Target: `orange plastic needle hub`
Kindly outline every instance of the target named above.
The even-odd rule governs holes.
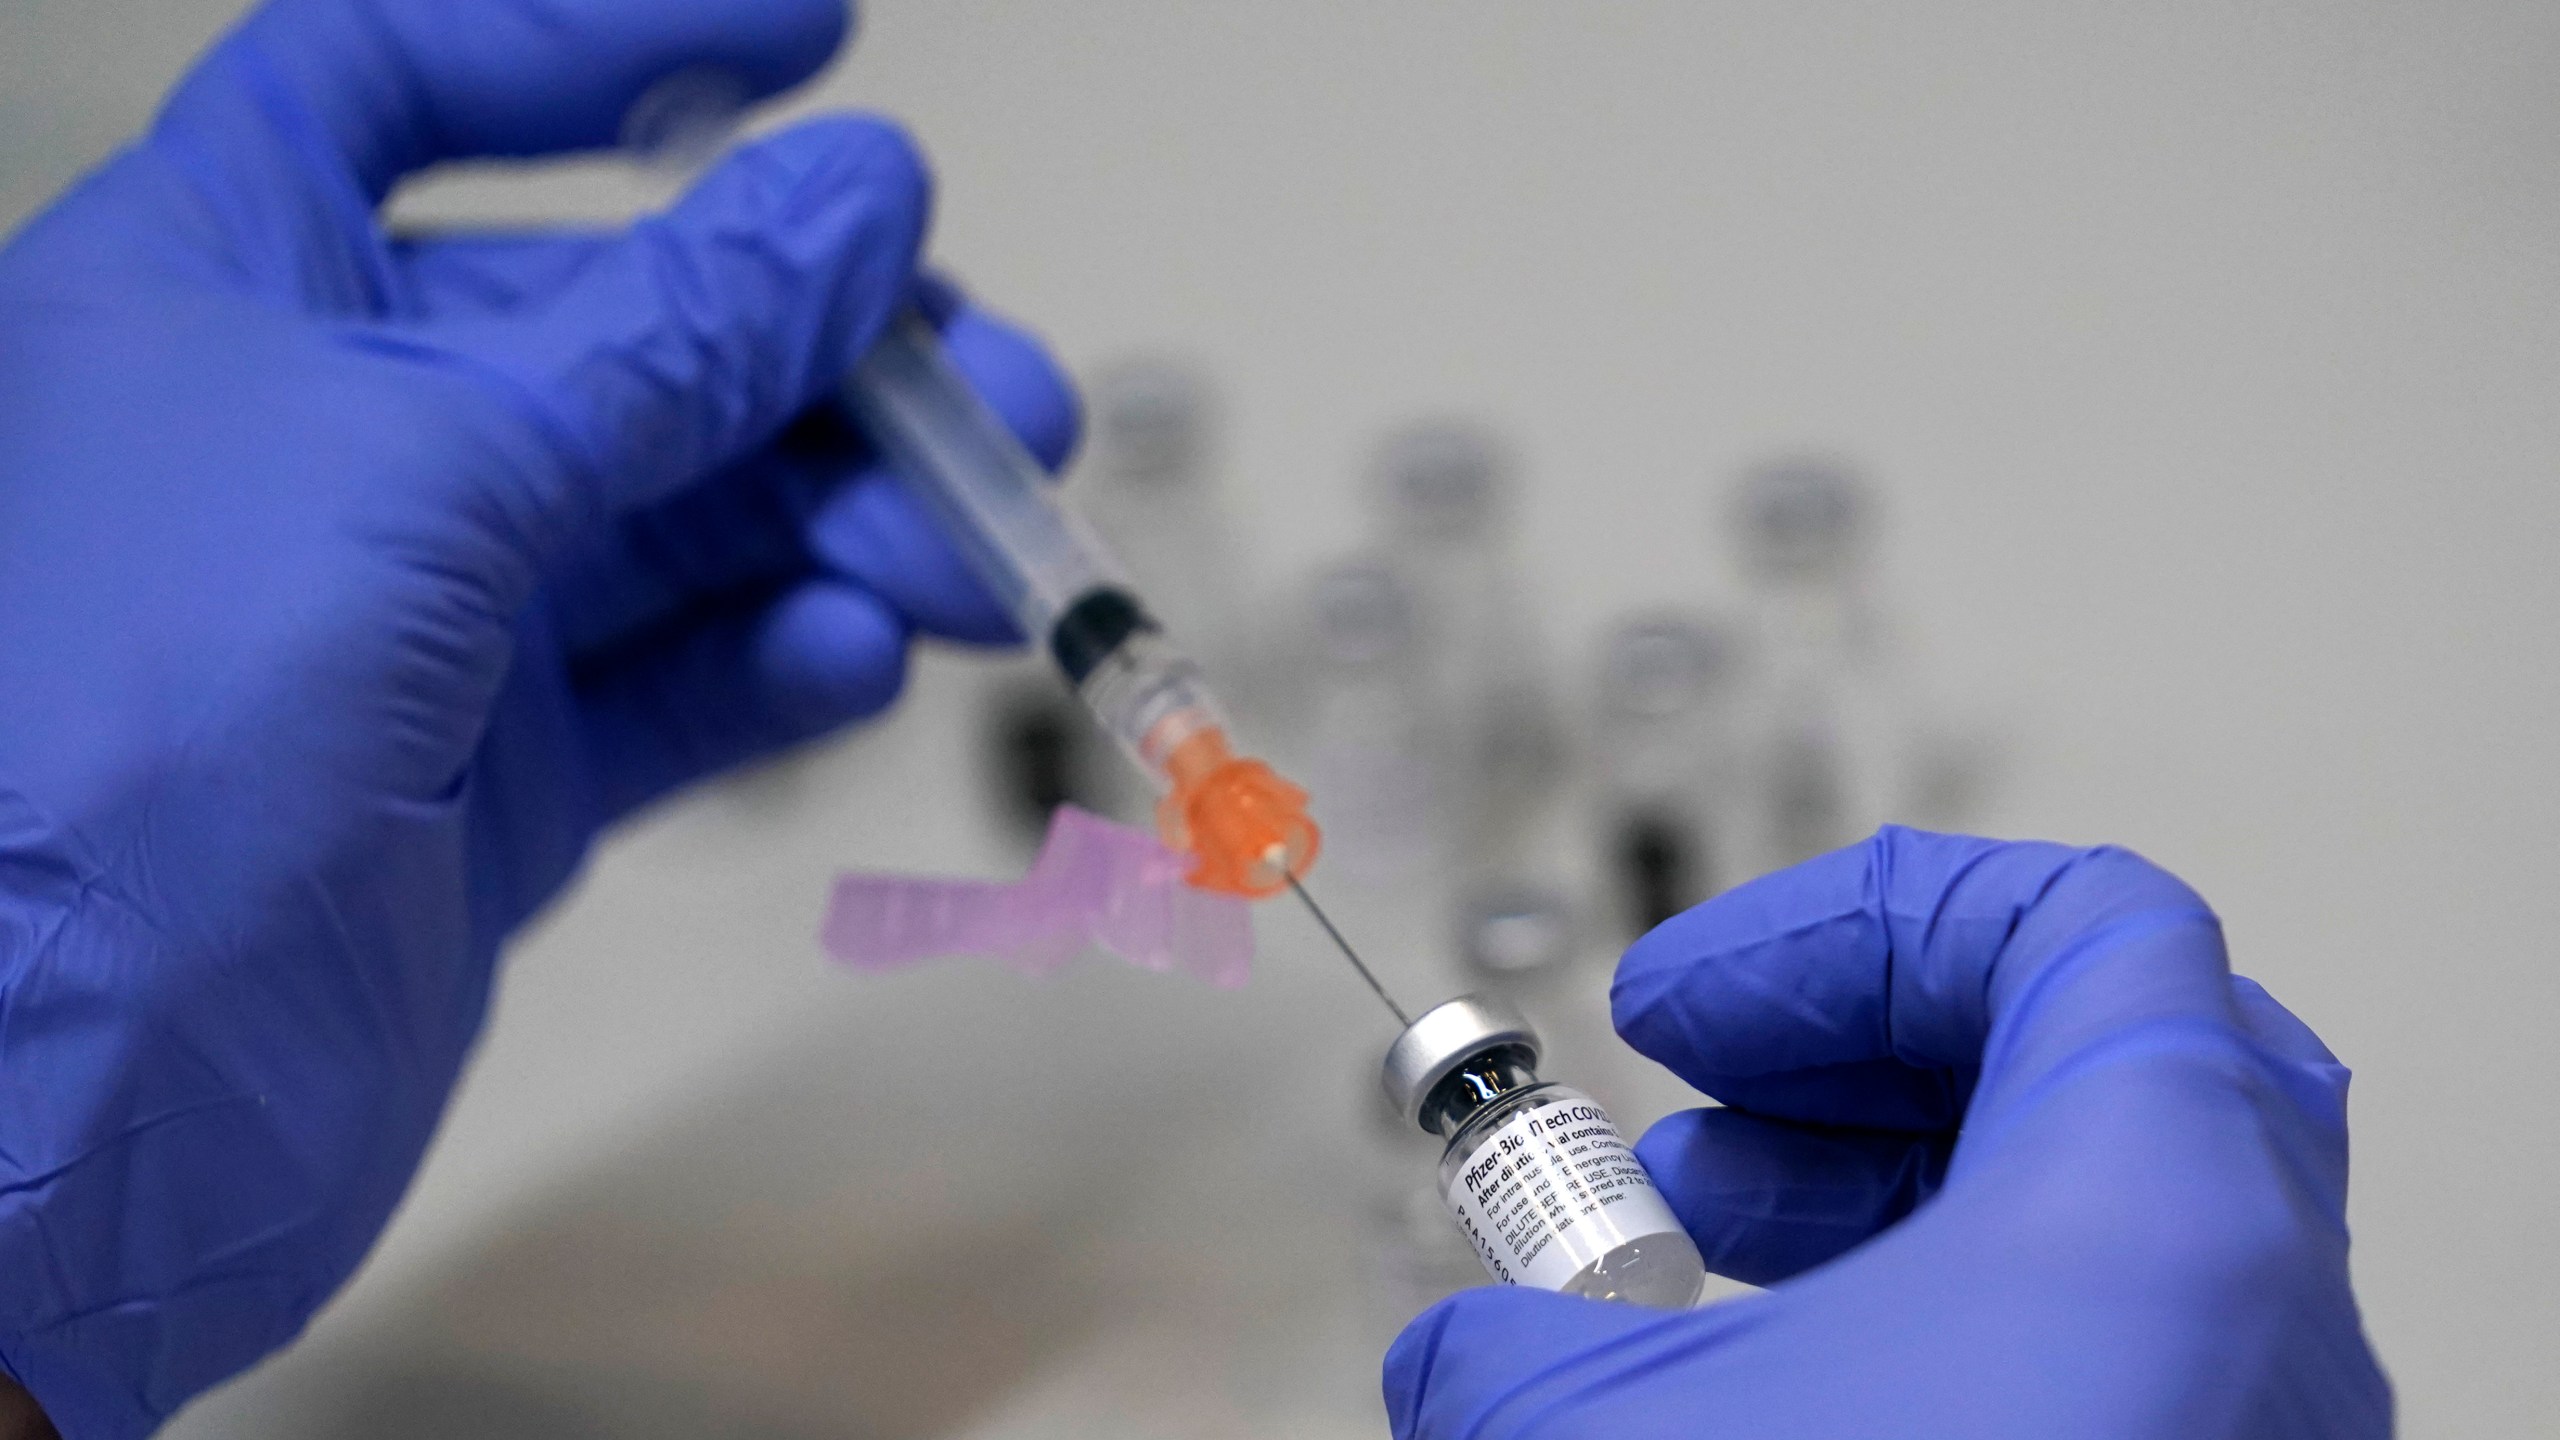
[[[1189,882],[1201,888],[1258,899],[1276,894],[1312,865],[1320,846],[1320,833],[1306,811],[1307,795],[1260,760],[1234,755],[1221,729],[1206,728],[1185,737],[1166,760],[1171,789],[1158,807],[1159,832],[1169,846],[1192,854],[1197,862]]]

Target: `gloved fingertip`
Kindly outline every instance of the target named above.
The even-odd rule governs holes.
[[[803,585],[777,604],[759,636],[758,668],[764,672],[774,716],[791,733],[813,734],[884,711],[905,688],[909,647],[907,626],[892,608],[871,593],[849,584],[821,581]]]
[[[2316,1033],[2255,980],[2236,974],[2231,977],[2234,1005],[2244,1029],[2260,1044],[2290,1060],[2307,1064],[2346,1067]]]
[[[911,283],[908,300],[937,331],[944,330],[950,322],[968,303],[964,289],[946,272],[928,265],[919,268]]]
[[[791,0],[796,6],[805,10],[809,17],[810,32],[798,48],[798,59],[804,67],[798,79],[812,78],[827,64],[854,44],[860,38],[863,6],[857,0]]]
[[[1746,1076],[1883,1058],[1894,1053],[1896,1036],[1887,1015],[1895,999],[1890,891],[1901,882],[1900,870],[1952,863],[1936,853],[1948,839],[1888,826],[1870,839],[1751,880],[1665,921],[1628,948],[1610,991],[1613,1023],[1632,1047],[1688,1078],[1707,1072]],[[1961,841],[1977,850],[1988,842]]]
[[[932,183],[929,166],[911,134],[895,121],[871,115],[831,114],[813,118],[741,145],[712,169],[679,204],[679,213],[746,205],[756,209],[758,219],[840,225],[846,202],[860,204],[862,216],[882,215],[911,231],[919,244],[930,207]],[[911,265],[914,244],[907,245]]]
[[[2232,975],[2229,984],[2241,1028],[2268,1063],[2266,1071],[2270,1083],[2291,1098],[2295,1111],[2314,1124],[2321,1143],[2302,1153],[2303,1161],[2329,1192],[2342,1196],[2347,1183],[2349,1070],[2309,1026],[2249,977]]]

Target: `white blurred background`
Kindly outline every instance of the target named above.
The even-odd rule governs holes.
[[[1742,574],[1717,520],[1736,476],[1776,455],[1844,456],[1878,502],[1873,589],[1929,702],[1990,758],[1968,822],[1995,833],[2127,842],[2194,881],[2223,913],[2237,957],[2354,1066],[2356,1278],[2412,1437],[2560,1433],[2560,1248],[2550,1237],[2560,1138],[2554,1054],[2560,587],[2560,9],[2543,0],[2217,4],[1186,4],[875,0],[854,51],[790,106],[884,109],[916,129],[941,176],[935,255],[1084,372],[1135,353],[1178,354],[1216,388],[1220,473],[1251,580],[1236,597],[1274,633],[1312,570],[1358,546],[1376,442],[1417,415],[1480,418],[1517,450],[1516,552],[1570,709],[1609,623],[1658,604],[1733,608]],[[1094,967],[1042,985],[974,965],[864,980],[825,968],[811,939],[828,876],[845,865],[995,874],[1020,858],[985,800],[985,661],[938,654],[886,724],[673,805],[608,842],[578,889],[513,954],[494,1026],[411,1201],[367,1269],[298,1348],[192,1411],[184,1436],[1102,1436],[1377,1434],[1376,1357],[1402,1317],[1362,1241],[1371,1155],[1339,1141],[1385,1030],[1295,917],[1274,917],[1255,986],[1234,996]],[[0,4],[0,222],[14,223],[134,129],[235,0],[7,0]],[[406,221],[614,216],[664,182],[601,164],[434,178],[400,199]],[[1347,890],[1345,915],[1416,992],[1448,980],[1437,933]]]

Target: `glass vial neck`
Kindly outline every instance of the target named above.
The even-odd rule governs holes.
[[[1451,1139],[1473,1116],[1505,1095],[1539,1084],[1531,1051],[1521,1045],[1502,1045],[1474,1054],[1435,1086],[1420,1108],[1419,1121],[1424,1129],[1444,1139]]]

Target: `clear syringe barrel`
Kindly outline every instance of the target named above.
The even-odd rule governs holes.
[[[1260,762],[1231,752],[1225,719],[1192,661],[1167,642],[1091,529],[1055,502],[1039,464],[949,364],[932,327],[909,313],[894,321],[847,379],[843,399],[854,417],[1033,643],[1048,652],[1102,725],[1162,791],[1158,825],[1168,843],[1199,858],[1194,884],[1251,895],[1273,894],[1312,863],[1319,839],[1304,811],[1305,795]]]
[[[950,365],[929,322],[911,311],[892,321],[844,387],[847,403],[862,426],[1034,644],[1047,645],[1061,617],[1080,599],[1101,587],[1129,590],[1128,582],[1086,524],[1050,499],[1041,466]]]

